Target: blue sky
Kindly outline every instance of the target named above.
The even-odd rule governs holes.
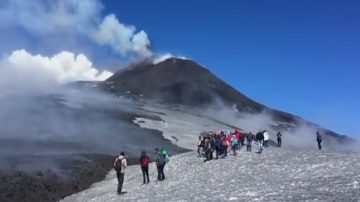
[[[106,8],[105,12],[114,12],[122,22],[130,23],[147,32],[152,42],[153,48],[156,52],[168,52],[189,57],[205,66],[221,78],[251,98],[270,107],[296,114],[337,132],[360,137],[360,111],[358,105],[360,101],[360,1],[304,0],[279,0],[265,1],[243,0],[216,1],[202,0],[193,1],[177,0],[171,1],[123,0],[121,1],[104,1]]]
[[[0,47],[0,55],[5,56],[14,50],[23,48],[34,54],[52,55],[64,50],[76,53],[83,53],[92,60],[97,68],[109,68],[113,71],[129,61],[113,51],[111,46],[101,46],[91,34],[104,16],[114,13],[121,23],[136,26],[137,31],[144,30],[148,35],[155,53],[170,53],[190,58],[205,66],[222,79],[249,97],[270,107],[295,114],[342,134],[360,137],[360,110],[358,106],[360,102],[360,19],[360,1],[306,0],[233,0],[222,1],[218,0],[102,0],[103,9],[100,13],[100,5],[95,1],[68,1],[36,0],[24,2],[20,0],[0,0],[0,39],[3,43]],[[56,5],[68,5],[60,8],[68,8],[68,14],[71,18],[57,19],[59,12],[53,11],[51,19],[48,12]],[[11,4],[10,9],[1,10]],[[67,23],[66,19],[75,19]]]

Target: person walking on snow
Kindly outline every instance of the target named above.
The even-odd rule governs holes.
[[[202,149],[203,145],[203,141],[201,136],[199,136],[198,144],[197,147],[198,145],[197,152],[199,157],[203,155],[202,154],[201,152],[203,151],[201,151],[203,148]]]
[[[256,140],[258,143],[258,153],[261,154],[263,149],[264,134],[263,133],[260,129],[259,131],[256,135]]]
[[[117,180],[118,178],[118,183],[117,194],[120,195],[125,193],[126,192],[122,192],[122,188],[124,180],[124,172],[127,167],[127,161],[125,157],[125,153],[123,152],[121,152],[119,156],[119,157],[116,158],[114,164],[114,169],[116,170]]]
[[[226,135],[228,136],[226,136],[228,143],[228,152],[230,152],[232,148],[232,137],[230,131],[229,132],[228,130]]]
[[[162,153],[159,148],[156,148],[155,150],[156,154],[156,158],[155,160],[157,168],[158,174],[157,180],[159,181],[163,181],[165,178],[164,172],[165,162],[166,164],[165,160],[165,156]]]
[[[237,155],[236,149],[237,151],[237,146],[239,143],[237,139],[235,134],[234,133],[231,135],[232,139],[232,147],[233,155]]]
[[[143,176],[143,184],[147,184],[150,183],[149,176],[149,168],[150,158],[147,156],[145,151],[142,151],[139,161],[140,161],[141,168]]]
[[[252,133],[250,132],[246,135],[247,145],[247,151],[250,151],[251,153],[252,142],[253,138],[254,138]]]
[[[228,140],[224,134],[223,139],[223,158],[227,157],[229,143]]]
[[[322,141],[322,137],[320,133],[317,131],[316,135],[316,139],[318,143],[318,147],[320,151],[322,148],[322,144],[321,146]]]
[[[222,141],[220,136],[218,135],[216,135],[215,138],[215,144],[214,142],[215,146],[215,149],[216,159],[218,159],[219,155],[223,154],[222,153]]]
[[[206,137],[204,143],[204,147],[206,159],[203,161],[206,162],[211,160],[211,145],[210,138],[208,137]]]
[[[278,147],[281,147],[282,139],[281,140],[282,133],[281,135],[280,130],[277,134],[277,141]]]
[[[264,139],[264,147],[267,148],[268,146],[269,136],[269,134],[266,129],[263,133]]]
[[[235,149],[240,150],[241,148],[242,136],[240,132],[241,131],[235,130],[235,134],[238,144],[237,143],[237,148]]]

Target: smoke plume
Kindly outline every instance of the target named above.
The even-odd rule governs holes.
[[[99,0],[89,0],[85,1],[71,0],[51,1],[53,0],[34,0],[30,1],[14,0],[5,0],[0,3],[0,28],[6,29],[11,28],[24,30],[31,35],[41,37],[49,35],[61,35],[65,33],[69,33],[75,36],[78,35],[86,37],[97,44],[111,47],[117,53],[123,56],[134,54],[143,57],[151,56],[150,45],[150,41],[146,33],[142,30],[137,32],[135,26],[130,25],[126,25],[120,22],[113,13],[102,17],[102,12],[103,6]]]

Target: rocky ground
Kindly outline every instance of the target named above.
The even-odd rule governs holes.
[[[0,171],[0,201],[5,202],[10,201],[8,202],[20,201],[24,202],[41,201],[56,201],[66,196],[88,188],[90,184],[102,180],[108,171],[112,168],[112,164],[114,157],[106,155],[94,154],[88,154],[84,155],[63,155],[51,158],[62,166],[54,168],[53,165],[48,165],[49,169],[33,169],[29,168],[28,170],[14,169],[4,169]],[[35,161],[44,161],[45,165],[49,157],[31,157],[27,156],[22,159],[15,157],[14,161],[21,162],[31,159]]]
[[[173,157],[165,170],[166,180],[162,182],[156,182],[156,171],[155,165],[151,165],[150,173],[152,182],[148,185],[142,185],[141,169],[137,166],[130,166],[126,172],[124,191],[129,192],[121,196],[116,195],[117,180],[114,171],[110,172],[104,181],[94,184],[91,188],[63,199],[65,202],[84,201],[100,202],[105,201],[222,201],[360,201],[360,153],[328,151],[306,150],[291,148],[280,148],[270,147],[260,154],[254,152],[247,152],[242,149],[237,156],[230,156],[225,159],[214,160],[204,163],[202,158],[197,157],[195,152],[190,152]]]

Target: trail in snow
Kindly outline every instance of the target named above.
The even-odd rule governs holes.
[[[325,151],[313,151],[288,148],[267,148],[262,155],[252,152],[246,152],[243,147],[239,155],[203,163],[203,159],[196,157],[195,151],[173,157],[165,169],[166,180],[162,182],[156,182],[156,170],[155,165],[151,165],[150,173],[152,182],[148,185],[142,185],[142,176],[139,166],[131,166],[126,170],[124,188],[128,193],[121,196],[116,195],[117,180],[114,171],[110,172],[104,181],[95,184],[89,189],[66,198],[63,202],[84,201],[100,202],[109,201],[311,201],[315,200],[336,201],[360,201],[360,153],[344,153]]]

